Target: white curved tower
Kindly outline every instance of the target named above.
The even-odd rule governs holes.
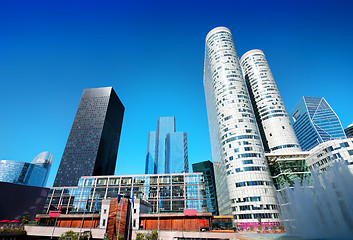
[[[262,50],[255,49],[244,54],[240,60],[245,80],[247,84],[259,126],[262,131],[262,137],[264,145],[266,151],[284,153],[301,151],[300,146],[297,139],[283,102],[273,76],[266,59],[265,55]]]
[[[228,214],[230,210],[234,218],[234,222],[238,227],[245,228],[258,225],[258,218],[270,225],[278,224],[279,220],[278,204],[265,157],[260,135],[248,92],[230,30],[224,27],[219,27],[210,31],[206,38],[204,76],[204,84],[213,160],[215,166],[216,188],[220,214]]]

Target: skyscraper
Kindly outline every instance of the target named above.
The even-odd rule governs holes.
[[[19,184],[24,185],[40,187],[45,187],[49,173],[51,165],[52,165],[53,157],[52,153],[48,152],[43,152],[38,154],[31,163],[23,162],[12,160],[0,160],[0,182],[6,182]]]
[[[353,124],[351,124],[345,129],[344,130],[347,138],[352,138],[353,136]]]
[[[82,95],[78,108],[68,139],[54,183],[54,187],[67,186],[76,186],[80,177],[83,176],[109,175],[114,174],[117,154],[119,143],[124,111],[124,107],[112,87],[85,89]]]
[[[337,115],[329,105],[324,98],[312,97],[302,97],[302,98],[291,111],[289,115],[296,135],[302,150],[306,151],[312,149],[320,143],[336,139],[345,139],[346,137],[340,121]]]
[[[256,49],[247,52],[242,56],[240,61],[245,79],[247,85],[261,135],[264,147],[267,152],[295,152],[300,151],[300,147],[289,118],[275,81],[264,54],[261,50]]]
[[[213,165],[211,161],[205,161],[193,164],[192,163],[192,168],[194,173],[198,172],[202,172],[204,174],[205,184],[206,199],[207,205],[207,211],[212,213],[214,215],[218,215],[218,209],[217,198],[215,181],[214,170]]]
[[[157,131],[153,131],[149,132],[148,137],[146,160],[145,173],[148,174],[176,173],[188,172],[188,159],[187,138],[187,134],[184,132],[175,132],[175,117],[160,117],[157,121]]]
[[[210,31],[206,38],[204,77],[204,84],[211,142],[213,160],[215,169],[217,193],[220,214],[232,214],[235,222],[241,227],[253,226],[258,224],[258,218],[263,219],[271,225],[279,223],[279,211],[275,193],[265,157],[260,135],[248,92],[230,30],[224,27],[219,27]]]

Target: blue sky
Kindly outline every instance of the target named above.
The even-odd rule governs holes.
[[[264,51],[288,111],[304,96],[324,97],[339,116],[344,127],[353,122],[352,101],[353,78],[351,72],[353,64],[353,1],[296,1],[292,0],[246,1],[98,1],[68,1],[64,0],[34,1],[1,0],[0,5],[0,108],[1,112],[0,129],[0,158],[30,162],[41,151],[51,151],[54,155],[54,162],[47,185],[52,186],[79,102],[83,89],[88,88],[112,86],[115,90],[126,108],[115,174],[139,174],[144,172],[147,137],[149,131],[155,130],[158,116],[176,116],[177,131],[185,131],[188,135],[190,169],[192,163],[211,159],[211,153],[203,85],[204,40],[210,30],[218,26],[227,26],[232,32],[239,57],[247,51],[256,48]]]

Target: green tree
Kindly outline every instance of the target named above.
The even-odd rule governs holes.
[[[268,226],[265,226],[265,230],[268,230],[269,229]]]
[[[71,231],[66,232],[59,237],[59,240],[78,240],[78,236],[79,234],[74,232],[70,230]]]
[[[24,215],[21,220],[21,221],[23,224],[27,224],[30,220],[30,215]]]
[[[91,238],[91,233],[89,232],[81,233],[81,236],[79,233],[76,233],[71,230],[67,232],[66,232],[59,237],[59,240],[86,240],[90,238],[91,240],[92,236]],[[80,237],[78,236],[80,235]]]
[[[136,240],[144,240],[145,238],[144,234],[142,233],[137,233],[136,236]]]

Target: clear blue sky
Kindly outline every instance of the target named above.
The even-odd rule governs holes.
[[[288,111],[294,106],[303,95],[308,96],[324,97],[339,116],[344,128],[353,121],[352,100],[353,78],[352,74],[353,58],[353,1],[300,1],[296,0],[258,1],[146,1],[98,1],[34,0],[30,1],[2,0],[0,4],[0,109],[1,113],[0,136],[0,159],[31,161],[39,153],[46,150],[54,153],[54,162],[47,186],[52,186],[79,102],[83,89],[88,88],[112,86],[115,90],[126,108],[115,174],[144,174],[147,133],[156,129],[157,118],[161,116],[176,116],[177,131],[185,131],[188,135],[190,169],[192,163],[211,159],[211,154],[206,109],[202,81],[203,77],[204,41],[207,33],[214,27],[226,25],[232,32],[239,57],[247,51],[256,48],[262,49],[265,53]]]

